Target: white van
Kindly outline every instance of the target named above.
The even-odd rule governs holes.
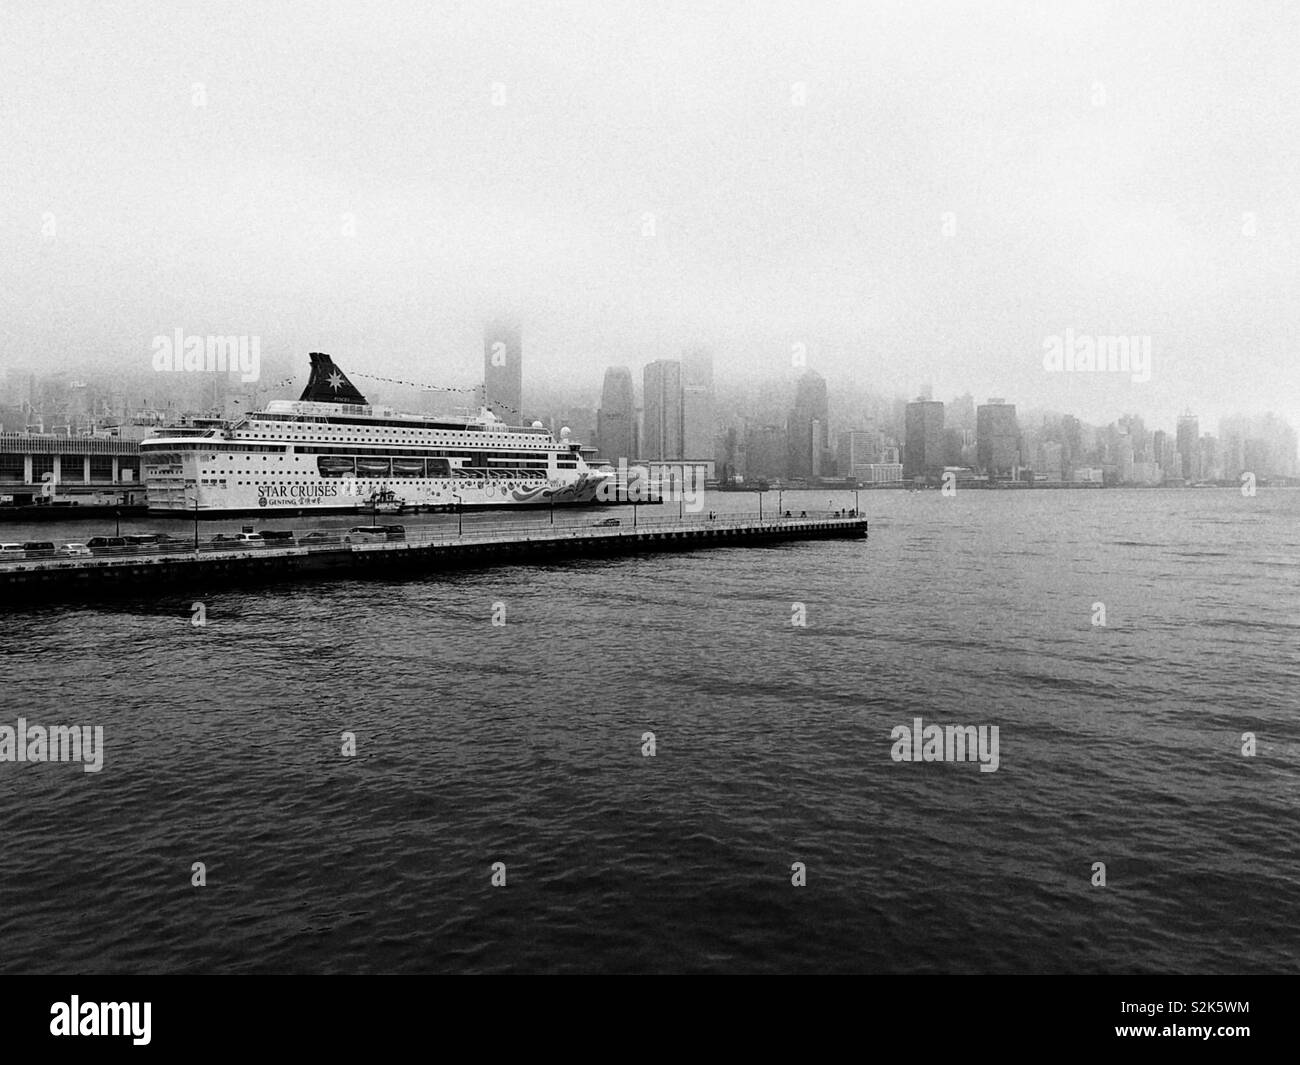
[[[26,559],[26,553],[21,544],[17,543],[0,543],[0,561],[7,560]]]

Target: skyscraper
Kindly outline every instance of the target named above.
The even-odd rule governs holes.
[[[1159,467],[1168,473],[1167,467],[1169,459],[1167,441],[1167,433],[1163,430],[1157,430],[1153,433],[1151,459]]]
[[[1199,422],[1197,417],[1188,411],[1178,418],[1176,437],[1176,448],[1181,460],[1181,476],[1190,481],[1200,480],[1199,445]]]
[[[904,476],[909,478],[941,472],[945,463],[944,446],[944,404],[938,401],[920,399],[907,405],[905,415],[904,457]]]
[[[808,479],[819,477],[828,472],[829,433],[827,387],[824,379],[814,371],[808,369],[799,380],[796,389],[795,404],[788,421],[788,431],[790,455],[789,474],[791,478]]]
[[[785,480],[788,476],[788,465],[789,445],[786,431],[779,426],[767,425],[753,425],[747,428],[745,440],[746,468],[745,476],[747,483],[762,480]]]
[[[521,330],[515,321],[499,320],[486,325],[484,336],[484,395],[483,404],[501,419],[515,426],[523,421],[522,406]]]
[[[682,361],[683,458],[696,460],[710,460],[714,458],[713,375],[712,355],[706,350],[698,349],[687,354]]]
[[[643,375],[644,392],[643,405],[644,430],[642,440],[641,457],[648,460],[679,460],[685,457],[683,451],[682,380],[681,362],[674,360],[656,360],[645,367]]]
[[[987,403],[977,408],[977,454],[980,467],[992,479],[1005,479],[1013,476],[1014,470],[1020,464],[1019,449],[1019,432],[1015,406],[1000,399],[991,398]]]
[[[631,371],[624,367],[610,367],[605,372],[600,408],[597,414],[597,445],[602,459],[616,464],[621,458],[632,462],[637,458],[634,389]]]

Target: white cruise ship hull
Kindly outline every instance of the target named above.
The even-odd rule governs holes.
[[[608,475],[589,472],[567,479],[540,482],[528,480],[496,480],[480,484],[447,479],[411,481],[355,479],[299,478],[271,473],[250,483],[234,486],[205,484],[201,466],[198,477],[177,473],[170,481],[160,478],[148,480],[148,512],[162,516],[193,515],[196,510],[207,517],[278,513],[288,516],[330,512],[342,513],[371,512],[370,496],[377,490],[391,488],[405,500],[405,509],[454,509],[589,505],[601,502],[597,491]]]

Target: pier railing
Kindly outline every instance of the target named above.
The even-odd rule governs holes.
[[[193,540],[177,537],[160,544],[149,543],[120,546],[94,547],[89,555],[67,553],[66,544],[85,544],[89,537],[35,541],[55,544],[53,552],[0,553],[0,569],[18,566],[84,565],[87,561],[176,556],[298,553],[388,546],[478,544],[569,538],[616,537],[645,532],[666,532],[743,527],[777,529],[784,525],[816,521],[860,522],[863,517],[850,509],[790,512],[789,516],[769,513],[701,513],[668,518],[632,516],[623,507],[617,517],[547,520],[533,518],[496,521],[482,520],[476,515],[458,527],[455,514],[443,515],[439,522],[403,526],[403,533],[380,539],[340,528],[295,529],[293,538],[275,539],[252,543],[232,539],[218,540],[200,538],[197,547]]]

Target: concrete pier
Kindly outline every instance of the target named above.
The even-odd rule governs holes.
[[[743,547],[792,540],[866,537],[869,528],[865,518],[829,515],[824,517],[778,518],[725,517],[624,525],[547,526],[526,524],[483,531],[411,527],[403,539],[366,543],[344,541],[346,534],[334,529],[323,540],[286,546],[232,547],[210,543],[162,550],[146,548],[130,554],[0,561],[0,608],[25,608],[54,599],[141,594],[157,589],[210,589],[237,583],[263,584],[286,580],[420,575],[454,568],[663,551],[688,551],[716,547]]]

